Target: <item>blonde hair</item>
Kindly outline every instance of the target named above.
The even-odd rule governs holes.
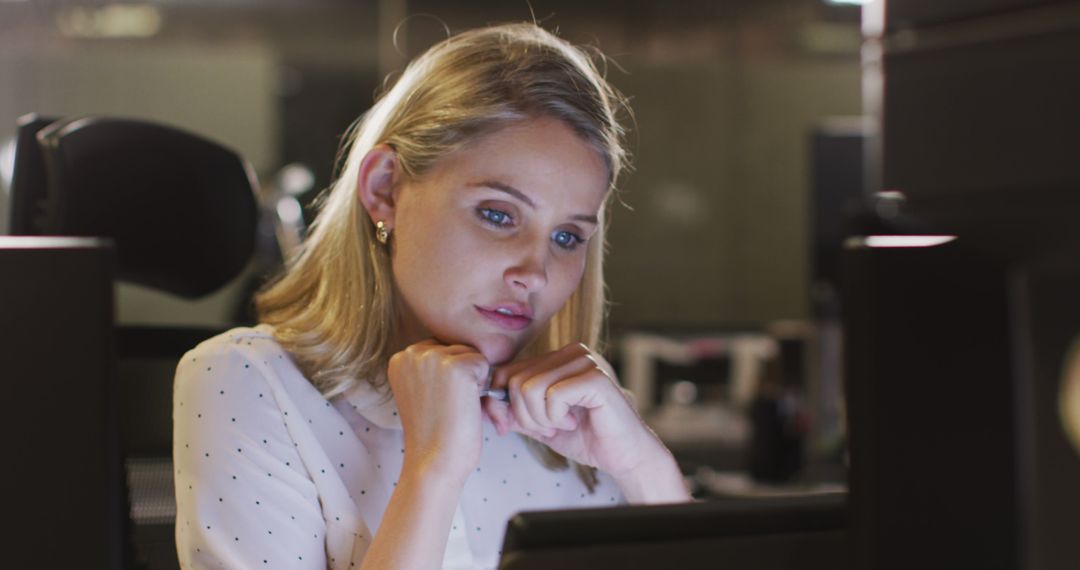
[[[624,98],[609,85],[587,53],[533,24],[497,25],[461,33],[440,42],[410,63],[396,82],[350,130],[343,147],[344,165],[337,179],[318,200],[319,213],[301,249],[289,260],[285,271],[256,296],[255,302],[260,321],[274,326],[274,338],[291,353],[302,371],[327,398],[342,394],[363,381],[382,389],[398,318],[388,248],[374,240],[375,226],[357,198],[356,187],[361,161],[375,145],[386,144],[395,149],[403,176],[413,180],[422,177],[440,159],[478,137],[515,122],[542,116],[561,120],[597,151],[607,165],[609,189],[613,189],[627,160],[619,114],[629,110]],[[607,304],[602,273],[606,206],[599,213],[599,229],[588,245],[585,271],[579,287],[521,355],[541,354],[578,341],[598,348]],[[567,460],[530,440],[530,445],[549,469],[567,468]],[[594,472],[578,467],[590,489],[595,481]]]

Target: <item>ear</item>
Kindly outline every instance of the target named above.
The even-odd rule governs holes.
[[[370,150],[361,163],[356,186],[357,197],[367,211],[373,222],[383,221],[388,228],[392,229],[394,225],[395,201],[394,191],[395,185],[399,178],[399,166],[396,152],[388,145],[383,144],[376,146]]]

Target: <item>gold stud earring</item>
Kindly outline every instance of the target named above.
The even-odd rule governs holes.
[[[382,244],[387,244],[389,237],[390,233],[390,229],[386,227],[385,223],[382,221],[376,221],[376,239]]]

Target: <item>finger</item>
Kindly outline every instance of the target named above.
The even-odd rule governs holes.
[[[557,350],[537,357],[516,362],[508,366],[500,367],[493,376],[491,387],[507,389],[515,422],[520,424],[524,431],[553,435],[554,426],[548,422],[545,426],[546,410],[543,394],[550,382],[564,376],[575,374],[580,371],[578,367],[587,367],[591,365],[581,357],[589,352],[583,345],[569,344]],[[526,398],[522,394],[524,385],[535,377],[556,370],[570,363],[572,368],[568,370],[565,368],[544,379],[531,382],[529,392],[536,395]]]
[[[507,388],[515,415],[525,428],[550,434],[556,426],[547,418],[545,399],[547,388],[554,382],[566,377],[575,375],[593,365],[587,360],[581,357],[584,352],[572,344],[557,351],[550,353],[544,358],[534,360],[531,365],[513,375],[508,383]]]
[[[526,403],[526,399],[522,392],[522,386],[529,379],[521,373],[511,378],[507,388],[510,398],[510,406],[513,416],[513,421],[523,429],[530,432],[549,434],[553,432],[555,428],[542,426],[533,415]]]
[[[614,370],[610,363],[601,355],[589,349],[583,344],[580,345],[586,350],[586,355],[585,357],[594,362],[599,369],[614,382],[615,378]]]
[[[453,355],[473,353],[480,355],[479,351],[475,348],[471,346],[462,344],[447,344],[445,345],[439,344],[435,346],[438,346],[442,353],[449,355]]]
[[[499,436],[505,436],[512,428],[512,421],[510,407],[508,403],[499,401],[492,398],[483,398],[481,403],[482,409],[494,426]]]
[[[543,377],[533,377],[521,384],[520,394],[516,398],[528,412],[529,417],[546,433],[550,434],[556,427],[548,418],[545,402],[547,387],[552,383]]]
[[[527,370],[537,367],[541,363],[551,358],[552,353],[548,353],[537,357],[517,361],[507,365],[497,367],[492,375],[491,388],[500,389],[508,388],[510,378]]]
[[[556,351],[531,359],[517,363],[509,367],[501,374],[497,371],[492,383],[492,387],[501,387],[505,385],[511,400],[511,408],[514,414],[514,419],[526,430],[552,436],[555,426],[547,417],[545,399],[546,390],[551,383],[564,377],[574,375],[591,366],[590,362],[581,357],[589,353],[583,345],[569,344]],[[524,394],[527,382],[528,395]]]
[[[504,366],[498,367],[493,375],[491,387],[496,388],[504,388],[509,384],[509,380],[512,376],[523,373],[530,375],[535,375],[537,371],[551,369],[588,352],[579,344],[569,344],[559,349],[536,357],[518,361]]]
[[[547,398],[550,387],[567,378],[576,376],[596,366],[586,358],[578,357],[567,361],[555,368],[541,371],[521,384],[521,393],[518,397],[522,399],[531,416],[538,424],[547,429],[558,428],[561,423],[552,419],[548,412]]]
[[[466,353],[474,350],[464,345],[445,345],[433,339],[426,339],[408,346],[397,354],[402,354],[407,355],[413,358],[424,358],[437,359],[447,356]]]
[[[563,429],[576,429],[579,419],[572,413],[574,408],[593,410],[606,406],[612,398],[624,399],[604,371],[595,367],[551,386],[546,399],[547,413],[552,420]]]
[[[496,367],[492,377],[491,387],[501,389],[505,388],[508,384],[509,380],[512,376],[534,364],[537,358],[530,358],[512,362],[512,363]]]
[[[446,362],[451,366],[453,370],[459,373],[464,374],[475,384],[478,390],[482,389],[486,386],[490,365],[484,356],[477,352],[470,351],[466,352],[456,352],[452,355],[446,356]]]
[[[527,428],[517,421],[517,417],[512,414],[510,416],[509,431],[520,433],[528,437],[541,442],[545,442],[558,433],[558,430],[542,431]]]

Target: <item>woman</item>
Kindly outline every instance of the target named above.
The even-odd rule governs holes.
[[[604,359],[588,348],[597,342],[604,306],[601,269],[605,207],[624,161],[617,113],[622,102],[582,51],[531,24],[485,28],[450,37],[415,60],[355,127],[342,173],[326,196],[303,250],[256,299],[261,324],[253,329],[236,329],[199,345],[178,365],[174,409],[178,547],[184,567],[478,568],[496,566],[505,523],[518,510],[689,500],[673,457],[636,414]]]

